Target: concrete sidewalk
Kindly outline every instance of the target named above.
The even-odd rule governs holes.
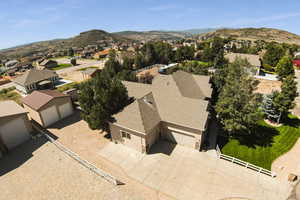
[[[281,182],[274,178],[269,177],[229,162],[221,160],[216,157],[206,153],[196,151],[192,149],[177,145],[178,146],[165,142],[160,142],[152,148],[150,155],[141,154],[122,145],[110,143],[99,152],[100,155],[122,167],[129,176],[148,186],[168,195],[172,196],[178,199],[200,199],[213,200],[234,197],[259,200],[285,200],[288,196],[291,190],[290,186]]]

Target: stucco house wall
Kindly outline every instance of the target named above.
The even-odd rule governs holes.
[[[143,134],[117,125],[118,124],[110,123],[110,125],[109,123],[112,140],[112,141],[116,143],[120,143],[125,145],[138,151],[144,153],[146,152],[146,136]],[[131,135],[131,139],[130,140],[122,138],[121,133],[121,131],[124,131],[130,134]]]
[[[72,106],[72,102],[70,97],[59,97],[61,98],[56,98],[52,100],[48,103],[40,108],[39,110],[36,110],[30,107],[25,104],[23,105],[24,107],[29,113],[30,118],[34,120],[43,126],[45,125],[41,113],[44,110],[52,106],[56,106],[55,107],[60,118],[60,119],[62,118],[60,113],[59,110],[59,106],[60,106],[69,102]]]

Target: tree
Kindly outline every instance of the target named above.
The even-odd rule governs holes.
[[[80,85],[79,99],[79,103],[82,110],[81,115],[83,119],[87,122],[90,128],[94,130],[97,129],[108,130],[108,124],[111,120],[111,116],[117,113],[123,108],[130,103],[127,90],[120,80],[116,78],[111,78],[109,74],[105,72],[101,72],[96,75],[96,77],[85,82]]]
[[[224,85],[218,99],[215,109],[220,120],[225,130],[232,134],[239,132],[242,133],[251,133],[251,130],[256,127],[258,121],[261,117],[261,113],[259,109],[260,105],[260,95],[254,92],[259,82],[250,77],[246,69],[246,68],[250,66],[249,61],[238,58],[234,63],[228,65],[227,74]]]
[[[76,58],[71,58],[70,62],[74,67],[77,63],[76,60]]]
[[[275,67],[281,58],[284,54],[285,52],[282,46],[274,42],[271,43],[267,45],[267,50],[263,57],[263,64],[265,64],[269,65],[273,67]]]
[[[282,119],[286,118],[289,112],[289,110],[294,108],[295,106],[295,100],[298,95],[297,90],[297,83],[294,79],[294,75],[288,75],[287,77],[283,79],[281,87],[281,91],[280,93],[276,93],[276,95],[274,98],[274,105],[277,110],[281,112],[281,116],[284,118]]]
[[[276,66],[276,71],[280,80],[281,80],[290,75],[294,75],[295,74],[293,65],[292,58],[290,56],[286,55],[287,56],[283,56],[280,60]]]
[[[262,107],[263,111],[265,114],[266,118],[270,120],[271,121],[278,123],[280,122],[281,114],[281,113],[275,105],[274,103],[274,99],[279,95],[279,92],[277,91],[275,91],[270,94],[265,96],[263,100],[263,103]]]
[[[139,53],[138,52],[134,59],[134,69],[137,69],[135,70],[143,68],[145,64],[143,56]]]
[[[72,57],[73,55],[74,57],[74,50],[71,48],[69,48],[68,50],[68,54],[67,52],[68,56]]]

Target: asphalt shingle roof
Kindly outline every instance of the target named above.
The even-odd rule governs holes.
[[[26,71],[22,76],[18,77],[12,81],[20,85],[25,86],[41,81],[48,79],[55,76],[58,76],[55,71],[47,70],[41,70],[33,69]]]
[[[40,108],[48,103],[53,99],[63,97],[68,97],[69,95],[64,94],[55,90],[38,90],[40,91],[35,91],[33,92],[29,95],[23,98],[22,101],[25,105],[27,105],[35,110],[39,110]]]
[[[11,101],[1,101],[0,104],[0,117],[3,117],[16,115],[20,114],[27,113],[27,111],[15,102],[10,100]]]
[[[207,110],[208,106],[208,101],[204,100],[206,96],[210,98],[211,92],[209,81],[209,77],[203,76],[195,76],[181,71],[179,71],[168,76],[162,75],[155,77],[152,84],[153,85],[129,82],[123,82],[127,88],[129,96],[137,98],[136,100],[122,111],[114,116],[116,120],[116,123],[121,125],[146,134],[161,121],[164,121],[196,129],[204,130],[208,118],[208,114]],[[195,90],[200,90],[194,94],[191,93]]]

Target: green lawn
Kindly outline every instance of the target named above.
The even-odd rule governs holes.
[[[79,87],[79,83],[75,82],[71,82],[73,83],[69,83],[59,87],[56,89],[60,92],[63,92],[70,89],[74,88],[78,88]]]
[[[2,89],[0,92],[0,101],[11,100],[15,101],[16,102],[21,105],[21,95],[15,91],[15,87],[10,87],[12,88]]]
[[[91,67],[87,67],[76,70],[79,71],[85,71],[87,69],[96,68],[100,68],[96,66],[89,66]]]
[[[65,68],[71,67],[74,65],[70,64],[60,64],[56,67],[51,68],[51,70],[59,70]]]
[[[226,140],[223,138],[219,140],[222,147],[222,153],[228,155],[232,156],[256,165],[270,170],[272,162],[277,158],[283,154],[287,152],[293,147],[300,135],[300,120],[293,116],[289,116],[289,118],[285,124],[279,127],[273,127],[269,125],[264,122],[260,122],[260,125],[257,129],[255,134],[250,136],[243,136],[233,139]]]

